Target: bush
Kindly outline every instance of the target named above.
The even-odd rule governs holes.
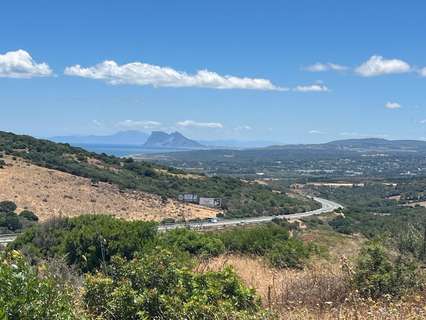
[[[38,221],[39,219],[35,213],[31,211],[27,210],[23,210],[19,215],[21,217],[29,221]]]
[[[21,229],[22,225],[17,214],[13,212],[9,212],[5,213],[0,212],[0,227],[2,227],[6,228],[11,231],[15,231]]]
[[[75,315],[73,310],[75,309],[72,297],[72,290],[67,286],[60,284],[56,278],[47,272],[39,272],[28,264],[20,253],[16,251],[12,251],[5,255],[0,255],[0,319],[44,319],[48,320],[52,319],[78,319]]]
[[[417,272],[415,264],[406,259],[399,258],[394,262],[390,259],[383,245],[376,241],[372,241],[363,247],[358,258],[353,279],[354,284],[362,296],[374,298],[374,299],[382,297],[384,295],[388,295],[397,297],[409,289],[414,289],[418,284]]]
[[[336,231],[340,233],[346,234],[350,234],[354,233],[354,223],[356,223],[349,218],[347,218],[339,216],[328,222],[329,225]]]
[[[224,243],[227,250],[236,252],[263,255],[273,247],[275,243],[289,240],[289,233],[287,228],[270,222],[269,224],[243,228],[237,228],[224,231],[218,234],[218,236]]]
[[[221,240],[209,234],[202,233],[186,229],[176,229],[168,232],[161,236],[160,242],[168,246],[174,247],[179,250],[187,252],[193,255],[199,255],[203,257],[216,256],[224,252],[225,250],[225,246]]]
[[[3,201],[1,202],[0,203],[0,212],[6,212],[6,213],[10,212],[14,212],[17,208],[16,204],[14,202],[10,201]]]
[[[156,235],[156,223],[137,221],[129,222],[105,215],[84,215],[79,217],[53,220],[44,224],[32,227],[22,235],[12,244],[13,248],[22,250],[29,253],[32,258],[43,259],[49,257],[59,257],[66,256],[67,262],[71,265],[75,265],[83,272],[91,272],[108,263],[112,256],[119,255],[129,259],[133,258],[135,253],[151,243]]]
[[[274,245],[267,255],[268,260],[274,267],[281,268],[302,268],[306,260],[309,258],[311,251],[309,247],[304,245],[302,241],[293,239],[288,239],[290,240],[284,242],[280,242]]]
[[[221,272],[210,272],[202,274],[193,272],[186,263],[180,261],[169,251],[158,248],[152,254],[126,262],[122,259],[115,259],[113,264],[108,274],[100,273],[86,276],[84,300],[90,313],[105,320],[120,319],[124,320],[131,319],[203,319],[207,320],[220,319],[266,319],[254,291],[245,287],[232,270],[228,269]]]

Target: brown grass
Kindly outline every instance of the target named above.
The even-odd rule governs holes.
[[[133,220],[139,219],[159,221],[165,218],[185,219],[213,217],[217,214],[217,210],[189,204],[185,204],[172,200],[164,201],[158,196],[142,192],[122,192],[115,186],[101,182],[96,186],[92,185],[90,179],[74,176],[70,174],[33,165],[21,159],[13,160],[9,157],[5,158],[7,165],[4,169],[0,169],[0,201],[7,200],[15,201],[19,210],[27,209],[34,211],[42,221],[55,217],[64,216],[75,216],[83,214],[110,214],[122,218]]]
[[[339,264],[322,261],[318,261],[302,270],[277,270],[266,265],[261,258],[235,255],[226,255],[199,263],[197,271],[220,270],[227,266],[231,266],[248,286],[254,288],[260,296],[265,307],[269,308],[277,314],[279,319],[298,320],[331,320],[338,319],[347,320],[354,319],[365,320],[369,319],[373,320],[386,319],[392,320],[403,319],[426,319],[426,293],[422,292],[396,301],[384,299],[380,301],[374,301],[360,298],[354,290],[350,287],[348,279],[350,264],[344,259]]]

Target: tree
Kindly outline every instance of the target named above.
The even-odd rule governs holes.
[[[39,219],[35,213],[31,211],[27,210],[23,210],[19,215],[21,217],[29,221],[38,221]]]
[[[14,202],[10,201],[4,201],[0,202],[0,212],[14,212],[17,208],[16,204]]]

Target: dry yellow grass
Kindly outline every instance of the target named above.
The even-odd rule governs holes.
[[[165,218],[185,219],[213,217],[217,214],[217,210],[189,204],[185,204],[172,200],[164,201],[158,196],[142,192],[122,192],[115,186],[101,182],[96,186],[92,185],[90,179],[74,176],[70,174],[33,165],[21,159],[13,160],[7,156],[5,168],[0,169],[0,200],[10,200],[15,202],[19,210],[28,209],[34,211],[42,221],[55,217],[64,216],[75,216],[83,214],[109,214],[131,220],[150,220],[159,221]]]
[[[348,285],[348,274],[345,270],[347,263],[331,263],[324,261],[317,261],[303,270],[278,270],[270,267],[260,258],[235,255],[226,255],[199,263],[197,268],[199,271],[214,270],[220,270],[227,266],[231,266],[248,286],[254,288],[260,296],[265,307],[269,308],[277,314],[279,319],[294,320],[332,320],[336,319],[349,320],[355,319],[362,320],[403,320],[426,319],[426,293],[422,292],[397,301],[387,300],[376,301],[361,299]]]

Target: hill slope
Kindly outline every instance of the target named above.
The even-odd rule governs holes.
[[[310,200],[295,199],[282,194],[277,194],[267,187],[233,178],[219,177],[210,178],[203,175],[189,174],[183,171],[168,167],[144,162],[136,162],[130,159],[91,153],[79,148],[72,147],[66,144],[60,144],[25,136],[21,136],[10,133],[0,132],[0,153],[6,154],[6,162],[10,161],[11,157],[15,157],[33,165],[43,172],[43,180],[48,182],[47,189],[51,189],[52,193],[59,192],[61,183],[54,183],[52,179],[45,177],[46,172],[39,168],[45,168],[66,173],[73,177],[85,178],[84,182],[75,182],[93,185],[99,191],[82,191],[78,197],[83,197],[89,201],[77,207],[84,213],[90,212],[93,208],[93,204],[104,199],[101,194],[105,188],[112,187],[111,191],[106,198],[110,198],[104,206],[100,204],[96,206],[99,210],[123,216],[122,212],[117,214],[118,209],[128,215],[132,215],[132,210],[141,211],[148,216],[165,209],[165,214],[155,220],[170,216],[177,217],[180,210],[174,211],[169,215],[164,204],[171,200],[174,208],[179,194],[186,193],[195,193],[201,196],[222,198],[226,216],[232,217],[253,216],[301,212],[318,207],[318,204]],[[3,196],[14,197],[21,197],[18,190],[20,184],[26,185],[19,190],[32,190],[27,192],[28,196],[27,203],[32,201],[36,203],[45,202],[41,195],[37,196],[44,186],[31,185],[27,184],[42,179],[25,172],[26,163],[20,165],[20,173],[9,173],[9,180],[4,180],[3,185],[11,185],[15,191]],[[132,199],[131,192],[142,192],[137,196],[145,200],[147,193],[156,195],[153,206],[156,210],[150,211],[151,205],[147,205],[145,209],[125,209],[134,206],[140,206],[142,202],[127,202],[119,209],[120,205],[112,205],[123,191],[126,197]],[[181,209],[193,212],[188,214],[188,218],[207,216],[205,212],[201,213],[191,209]],[[60,204],[73,201],[66,200],[63,193],[61,199],[57,198],[53,203]],[[66,178],[63,183],[74,191],[77,187]],[[72,207],[76,204],[71,204],[63,213],[67,215],[73,212]],[[7,176],[8,166],[0,170]],[[93,192],[92,198],[83,194]],[[16,180],[21,175],[21,181]]]
[[[132,220],[147,220],[160,221],[166,218],[172,218],[176,220],[202,218],[206,218],[215,216],[220,211],[191,204],[185,204],[172,199],[163,200],[160,196],[140,191],[120,191],[117,186],[102,182],[93,185],[90,179],[77,176],[59,171],[41,167],[19,158],[14,161],[12,157],[8,156],[4,158],[5,164],[0,171],[0,200],[12,200],[17,204],[19,212],[26,209],[36,212],[41,221],[54,217],[67,216],[71,217],[83,214],[109,214],[122,218]]]

